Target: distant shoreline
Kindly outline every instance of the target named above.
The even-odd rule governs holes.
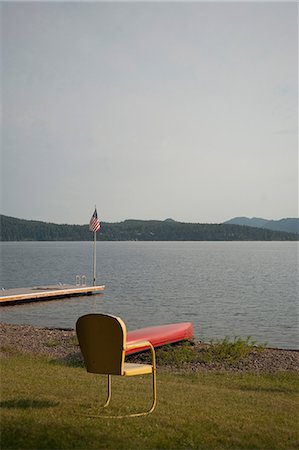
[[[299,234],[265,228],[258,228],[250,226],[224,223],[217,224],[197,223],[190,223],[178,222],[168,219],[164,221],[150,220],[127,220],[117,223],[110,223],[102,222],[101,227],[97,235],[98,241],[127,241],[156,242],[179,241],[184,242],[189,241],[193,242],[200,241],[211,241],[215,242],[224,241],[299,241]],[[59,241],[93,241],[93,235],[89,230],[88,225],[64,225],[35,221],[26,220],[0,215],[1,225],[1,234],[0,239],[2,242]]]

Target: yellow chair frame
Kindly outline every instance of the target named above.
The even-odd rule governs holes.
[[[154,411],[157,402],[156,363],[155,349],[149,341],[138,341],[134,342],[129,345],[126,344],[126,327],[124,322],[119,317],[103,314],[87,314],[78,319],[76,325],[76,331],[80,347],[84,360],[87,372],[107,375],[107,398],[105,403],[101,408],[105,408],[110,404],[112,392],[112,382],[111,375],[127,376],[131,376],[147,374],[152,374],[152,383],[153,395],[151,408],[148,411],[125,415],[116,416],[100,415],[93,415],[88,417],[119,418],[145,416]],[[135,349],[149,347],[152,357],[152,364],[141,364],[125,363],[125,352],[129,349]]]

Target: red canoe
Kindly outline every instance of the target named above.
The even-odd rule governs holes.
[[[154,347],[159,347],[163,345],[169,344],[193,338],[193,328],[191,322],[185,322],[183,323],[179,323],[156,326],[149,327],[132,331],[127,332],[127,344],[131,344],[136,341],[146,340],[151,342]],[[149,347],[143,347],[145,348],[131,349],[125,352],[127,355],[139,352],[144,350]]]

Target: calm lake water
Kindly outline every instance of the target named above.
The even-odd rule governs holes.
[[[123,318],[129,330],[146,326],[183,321],[192,321],[196,337],[207,342],[213,339],[238,336],[245,338],[250,336],[259,343],[266,343],[271,347],[299,349],[298,331],[298,242],[97,242],[97,284],[106,284],[105,293],[100,295],[77,297],[70,299],[6,307],[1,307],[1,321],[45,327],[74,328],[78,316],[91,312],[102,312],[117,315]],[[91,285],[93,242],[8,242],[1,244],[1,278],[0,287],[8,288],[60,283],[75,283],[76,274],[87,276],[87,280]]]

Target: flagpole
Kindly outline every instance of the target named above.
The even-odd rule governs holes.
[[[89,226],[89,230],[92,231],[93,231],[94,235],[93,254],[93,286],[97,285],[96,284],[96,233],[100,228],[100,222],[99,222],[96,208],[96,204],[95,207],[95,209],[93,214],[90,220]]]
[[[97,285],[96,284],[96,231],[94,231],[94,240],[93,257],[93,286]]]

